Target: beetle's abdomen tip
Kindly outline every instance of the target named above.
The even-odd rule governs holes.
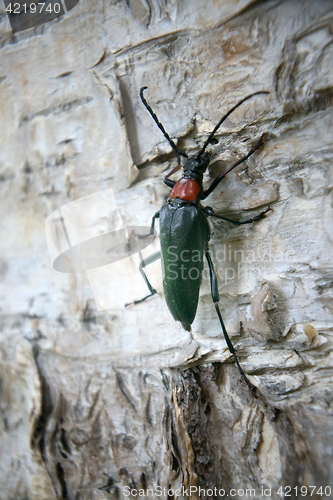
[[[183,322],[181,323],[183,327],[186,331],[192,332],[191,331],[191,324]]]

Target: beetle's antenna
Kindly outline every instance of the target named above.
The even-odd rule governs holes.
[[[188,155],[176,146],[176,145],[169,136],[165,130],[163,126],[154,112],[147,102],[143,95],[143,91],[149,87],[142,87],[140,90],[140,97],[142,102],[146,108],[165,137],[171,146],[177,153],[177,154],[185,157],[188,158]]]
[[[249,95],[241,100],[226,113],[221,119],[210,134],[209,135],[202,148],[199,152],[197,156],[197,158],[201,158],[200,157],[204,152],[214,135],[221,125],[231,113],[243,103],[243,102],[256,95],[263,94],[268,94],[271,92],[267,91],[261,91]]]

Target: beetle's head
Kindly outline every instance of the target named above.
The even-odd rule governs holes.
[[[183,166],[184,174],[188,174],[193,176],[193,175],[202,177],[208,166],[210,161],[210,154],[205,152],[201,154],[199,152],[189,158]]]

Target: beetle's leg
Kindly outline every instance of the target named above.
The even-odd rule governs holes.
[[[241,375],[253,394],[255,394],[256,388],[251,383],[246,376],[238,361],[237,355],[226,330],[221,313],[218,302],[219,302],[219,294],[218,289],[217,278],[214,267],[213,263],[208,250],[205,252],[209,268],[211,285],[211,293],[214,304],[221,326],[228,348],[230,352],[233,356],[236,364]]]
[[[159,259],[161,256],[161,252],[159,251],[146,258],[141,260],[139,264],[139,270],[145,281],[148,287],[150,294],[142,299],[134,301],[130,303],[125,304],[125,307],[137,304],[158,293],[152,286],[149,281],[143,269],[148,265]],[[155,224],[155,219],[159,218],[160,213],[158,210],[152,218],[151,226],[150,231],[150,235],[154,234]],[[139,252],[140,257],[142,252]]]
[[[182,166],[180,162],[180,157],[181,156],[177,155],[178,160],[178,164],[164,177],[164,180],[168,179],[169,177],[178,171],[181,167]]]
[[[150,235],[154,234],[155,224],[155,219],[159,218],[160,214],[160,211],[156,212],[152,218],[151,226],[150,231]]]
[[[164,185],[165,183],[168,187],[173,188],[176,183],[176,181],[166,178],[164,178],[163,183],[164,181]]]
[[[212,216],[226,221],[235,224],[235,225],[239,225],[251,223],[259,220],[263,218],[267,212],[271,211],[273,210],[269,207],[265,210],[260,213],[256,216],[252,218],[242,221],[235,220],[216,214],[211,207],[205,207],[204,211],[210,216]]]
[[[240,164],[245,161],[262,145],[263,141],[263,139],[266,134],[263,134],[260,139],[250,150],[248,154],[244,156],[228,169],[225,173],[221,174],[215,179],[207,190],[203,192],[203,195],[201,196],[201,200],[204,199],[210,195],[216,188],[225,176],[232,170]]]
[[[181,166],[181,158],[179,154],[177,152],[177,165],[164,177],[163,181],[168,187],[173,188],[176,183],[177,182],[168,178],[182,168],[182,164]]]
[[[150,297],[158,293],[152,286],[148,279],[144,270],[145,267],[154,262],[160,258],[161,258],[161,252],[159,251],[147,257],[146,259],[142,259],[139,264],[139,270],[146,283],[147,286],[150,292],[150,294],[141,299],[133,301],[133,302],[125,304],[125,307],[143,302],[144,301]]]

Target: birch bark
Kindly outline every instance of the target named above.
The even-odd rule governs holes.
[[[4,8],[0,4],[0,139],[1,253],[0,266],[1,376],[0,499],[30,500],[127,498],[129,490],[155,498],[178,498],[221,498],[225,496],[278,499],[290,493],[290,498],[332,498],[332,396],[333,176],[332,171],[333,13],[331,0],[240,1],[122,0],[81,2],[59,20],[13,35]],[[261,395],[256,400],[242,381],[223,339],[211,299],[206,267],[192,337],[174,322],[163,299],[159,261],[146,270],[159,295],[126,310],[123,304],[147,294],[138,270],[139,254],[83,273],[60,273],[53,270],[45,235],[45,220],[55,211],[77,211],[68,236],[73,239],[78,226],[98,237],[111,221],[103,214],[94,226],[96,202],[104,204],[103,190],[113,194],[118,220],[124,226],[146,226],[170,193],[161,180],[178,160],[139,100],[139,89],[147,85],[146,97],[169,134],[189,154],[195,153],[226,110],[246,95],[264,89],[271,93],[248,101],[232,114],[217,133],[205,185],[248,151],[264,132],[266,137],[263,147],[229,176],[206,201],[217,210],[255,213],[270,205],[273,211],[257,224],[227,232],[216,228],[211,240],[211,251],[219,278],[220,304],[225,322],[243,368]],[[158,241],[142,251],[145,257],[158,248]],[[87,200],[89,208],[71,204],[75,200]]]

